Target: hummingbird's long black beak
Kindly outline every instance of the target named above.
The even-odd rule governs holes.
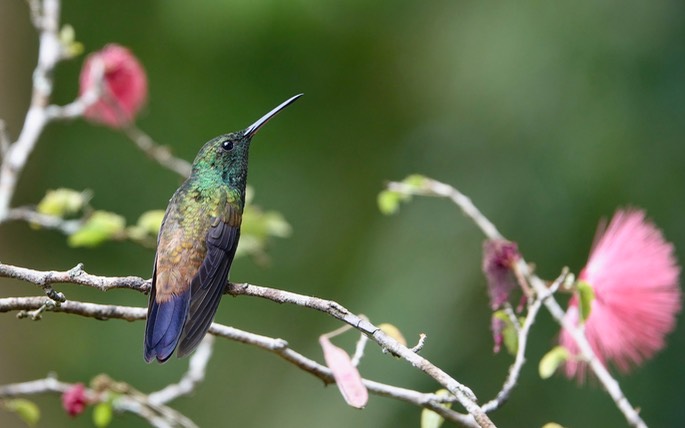
[[[247,128],[244,132],[244,136],[248,138],[252,138],[255,133],[266,123],[273,117],[286,107],[302,96],[304,94],[299,94],[292,97],[280,104]]]

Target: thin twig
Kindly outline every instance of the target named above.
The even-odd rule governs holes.
[[[369,340],[368,336],[362,333],[359,338],[357,342],[355,347],[355,351],[351,359],[352,366],[358,367],[360,363],[362,358],[363,358],[366,345]]]
[[[9,210],[5,219],[6,221],[17,220],[25,221],[32,225],[43,227],[49,229],[57,230],[67,235],[71,235],[80,229],[83,224],[83,220],[81,219],[66,220],[60,217],[48,215],[37,212],[30,208],[24,207],[20,207],[18,208],[13,208]]]
[[[425,333],[420,333],[419,336],[419,340],[417,344],[414,347],[410,348],[412,352],[417,353],[419,353],[423,348],[424,347],[427,336]]]
[[[206,371],[207,364],[212,354],[214,340],[214,336],[207,334],[189,360],[189,369],[178,383],[169,385],[159,391],[149,394],[148,401],[155,404],[165,404],[181,396],[187,395],[194,391],[195,387],[204,380]]]
[[[548,296],[537,296],[528,307],[528,312],[522,326],[514,314],[514,318],[517,328],[517,334],[518,342],[517,351],[514,362],[511,366],[507,377],[496,397],[482,406],[484,411],[489,412],[496,410],[504,404],[508,399],[513,389],[516,385],[521,371],[526,360],[525,355],[529,333],[532,326],[542,305],[543,300]],[[550,293],[553,293],[565,280],[568,274],[568,269],[564,269],[561,275],[555,281],[552,287],[550,287]]]
[[[145,153],[149,157],[157,162],[162,166],[175,172],[183,177],[188,177],[191,173],[191,164],[183,159],[173,156],[169,148],[157,143],[147,134],[134,125],[130,125],[122,130],[128,138],[135,143],[137,147]]]

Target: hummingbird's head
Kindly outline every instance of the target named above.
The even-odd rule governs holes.
[[[244,187],[247,174],[247,169],[249,146],[253,137],[262,126],[283,109],[303,95],[299,94],[285,101],[244,130],[219,136],[206,143],[198,154],[193,164],[193,174],[212,172],[221,178],[226,184],[239,187]]]

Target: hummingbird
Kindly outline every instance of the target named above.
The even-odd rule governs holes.
[[[239,241],[242,215],[244,209],[249,147],[253,137],[264,124],[303,94],[298,94],[283,102],[244,130],[218,136],[204,144],[193,163],[191,174],[173,195],[166,210],[158,237],[148,308],[144,342],[144,358],[148,363],[154,359],[165,363],[177,348],[178,357],[186,356],[194,350],[208,331],[219,305]]]

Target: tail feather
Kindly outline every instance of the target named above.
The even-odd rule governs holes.
[[[173,297],[166,302],[160,303],[155,300],[155,293],[151,294],[150,299],[150,304],[145,332],[145,345],[144,356],[147,363],[156,358],[160,362],[165,362],[172,355],[178,344],[187,316],[190,298],[190,290]]]

